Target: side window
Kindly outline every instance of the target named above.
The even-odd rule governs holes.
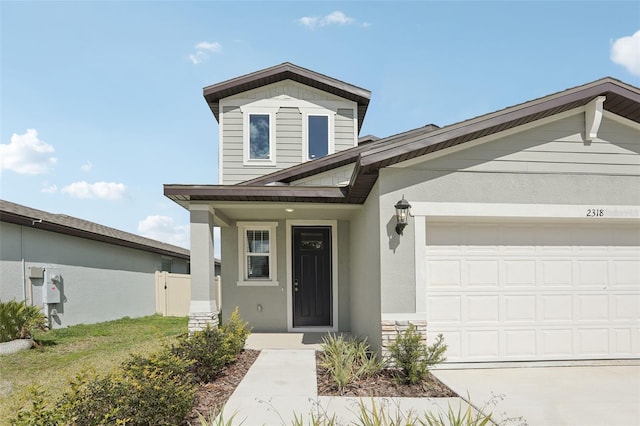
[[[276,229],[277,223],[273,222],[263,223],[250,223],[238,223],[239,269],[239,280],[238,285],[243,286],[276,286],[280,284],[277,282],[276,267]]]
[[[326,156],[329,152],[329,117],[326,115],[307,115],[308,123],[307,122],[308,159],[310,160]]]

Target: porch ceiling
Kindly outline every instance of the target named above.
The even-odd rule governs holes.
[[[291,220],[349,220],[353,213],[362,209],[362,205],[352,204],[330,204],[308,203],[281,203],[265,202],[245,203],[216,201],[204,202],[209,205],[224,217],[237,221]],[[178,202],[187,209],[189,208],[189,201]],[[293,208],[292,212],[285,211]]]

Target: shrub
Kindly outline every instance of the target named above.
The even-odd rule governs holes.
[[[191,336],[183,335],[177,345],[172,348],[172,352],[176,355],[192,362],[189,369],[198,381],[204,383],[209,382],[217,377],[225,366],[235,361],[245,344],[249,331],[247,324],[241,321],[236,309],[232,314],[228,322],[224,324],[219,328],[208,326],[204,330],[193,333]]]
[[[415,325],[410,324],[408,329],[403,333],[398,335],[396,339],[389,347],[390,356],[398,372],[398,378],[400,382],[407,384],[413,384],[420,383],[425,377],[430,367],[446,360],[444,354],[447,348],[442,335],[438,335],[433,345],[427,347],[423,342],[421,334],[416,331]]]
[[[15,426],[70,424],[81,426],[106,425],[172,425],[181,424],[191,409],[195,392],[194,377],[187,372],[189,363],[175,356],[167,349],[146,357],[134,355],[120,366],[119,370],[100,376],[87,369],[69,380],[67,388],[60,399],[51,407],[47,406],[44,401],[51,398],[39,389],[32,390],[30,398],[31,404],[26,408],[21,409],[10,423]]]
[[[37,329],[45,329],[47,322],[45,315],[42,312],[40,307],[28,305],[24,302],[18,302],[11,300],[12,301],[0,303],[0,342],[6,342],[18,339],[30,338],[32,330]]]
[[[222,324],[221,328],[226,344],[228,344],[230,351],[237,356],[243,349],[251,330],[247,323],[240,319],[237,306],[226,322]]]
[[[29,388],[28,395],[29,404],[18,411],[15,417],[9,419],[10,424],[14,426],[48,426],[61,424],[65,424],[65,416],[62,411],[47,405],[46,401],[50,396],[41,387],[33,386]]]
[[[383,366],[376,354],[371,354],[366,340],[360,341],[351,338],[346,340],[342,335],[338,336],[330,334],[323,338],[322,346],[323,350],[321,357],[321,366],[327,369],[336,384],[339,392],[343,392],[344,388],[354,379],[361,376],[371,376],[379,372]]]
[[[181,423],[192,407],[195,390],[193,378],[187,371],[189,363],[175,356],[165,349],[148,357],[133,355],[121,365],[119,370],[100,377],[90,373],[81,373],[69,382],[69,389],[63,396],[58,405],[62,412],[67,413],[67,418],[77,425],[98,425],[117,424],[140,425],[172,425]]]

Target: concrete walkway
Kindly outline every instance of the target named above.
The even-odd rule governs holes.
[[[602,363],[570,367],[536,364],[514,368],[499,366],[491,368],[438,369],[431,371],[443,382],[465,399],[469,396],[472,404],[487,414],[492,413],[494,422],[501,424],[537,426],[586,425],[640,425],[640,366],[637,361],[618,362],[612,360],[607,366]],[[303,333],[261,334],[257,333],[249,336],[246,347],[263,351],[229,400],[223,413],[223,419],[227,421],[235,414],[233,425],[255,426],[264,425],[309,425],[311,419],[330,419],[335,416],[335,425],[357,424],[361,403],[370,409],[372,402],[381,407],[396,421],[397,416],[420,415],[427,411],[435,412],[447,410],[449,403],[455,410],[468,408],[467,402],[460,398],[355,398],[317,396],[315,350],[320,348],[322,333]]]
[[[223,420],[228,421],[233,416],[233,424],[246,426],[308,424],[310,420],[319,418],[330,419],[335,416],[335,425],[345,425],[358,418],[360,398],[354,398],[317,396],[315,351],[311,349],[264,349],[228,401],[222,414]],[[409,414],[422,414],[426,411],[447,410],[449,403],[456,410],[461,407],[466,410],[467,405],[459,398],[366,398],[361,401],[370,408],[373,400],[377,407],[384,407],[386,412],[390,413],[392,419]],[[296,419],[303,421],[295,424]]]

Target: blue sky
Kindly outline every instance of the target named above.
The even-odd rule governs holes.
[[[353,2],[167,2],[22,2],[0,1],[0,161],[0,198],[55,213],[62,213],[188,247],[188,212],[163,196],[163,183],[204,184],[218,183],[218,127],[202,96],[202,87],[287,61],[373,91],[372,98],[361,133],[383,137],[432,123],[443,126],[608,76],[640,87],[640,2],[575,2]]]

